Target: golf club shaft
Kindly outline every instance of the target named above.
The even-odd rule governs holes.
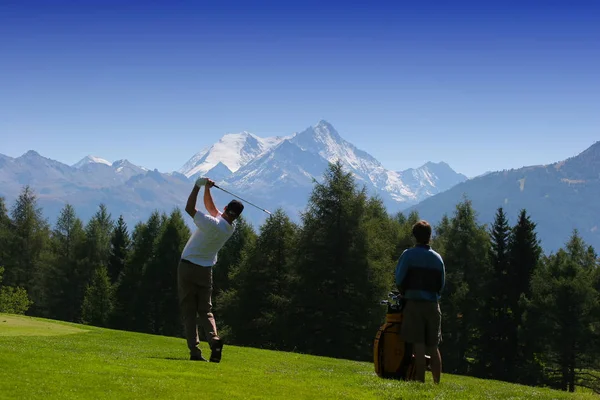
[[[270,215],[271,215],[271,212],[259,207],[252,203],[220,187],[215,184],[214,187],[219,189],[231,195],[236,197],[241,200],[265,212]]]

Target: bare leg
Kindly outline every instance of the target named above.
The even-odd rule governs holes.
[[[425,345],[422,343],[414,343],[415,365],[415,380],[422,382],[425,382],[425,368],[426,364],[425,355]]]
[[[434,383],[439,384],[441,376],[441,367],[442,369],[441,355],[437,347],[433,347],[428,349],[428,353],[430,354],[431,358],[431,369]]]

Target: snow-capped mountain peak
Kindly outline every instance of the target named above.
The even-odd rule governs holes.
[[[383,168],[379,162],[369,154],[357,148],[349,142],[342,138],[335,128],[325,120],[321,120],[317,125],[313,126],[294,136],[291,141],[302,149],[319,155],[330,162],[340,161],[360,175],[363,174],[365,179],[374,170]]]
[[[104,164],[110,166],[111,164],[110,162],[102,158],[91,155],[88,155],[82,159],[78,162],[71,167],[77,168],[77,169],[89,164]]]
[[[149,171],[148,168],[147,168],[133,164],[129,161],[126,159],[115,160],[111,165],[116,172],[119,173],[123,172],[125,170],[132,172],[139,173],[146,172],[144,171]]]
[[[213,145],[195,154],[188,161],[179,171],[187,177],[191,177],[205,174],[220,163],[233,173],[258,156],[272,148],[281,142],[285,138],[280,136],[264,138],[259,137],[246,131],[238,133],[230,133],[225,135],[217,142]]]
[[[351,172],[360,186],[365,186],[370,193],[379,195],[391,209],[414,204],[426,197],[439,192],[455,183],[463,181],[467,178],[455,172],[445,163],[427,163],[418,168],[405,171],[389,171],[375,158],[343,138],[327,120],[321,120],[316,124],[287,136],[262,138],[247,132],[225,135],[216,143],[193,156],[178,172],[191,179],[203,175],[218,181],[220,186],[241,192],[266,204],[276,198],[279,203],[298,210],[300,206],[307,198],[314,179],[320,179],[328,164],[340,161],[346,171]]]

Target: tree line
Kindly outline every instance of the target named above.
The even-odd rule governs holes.
[[[359,188],[352,175],[338,163],[330,164],[323,183],[315,183],[300,223],[295,223],[279,208],[256,230],[241,216],[233,237],[224,245],[214,270],[213,306],[221,336],[230,344],[366,361],[371,361],[374,335],[385,318],[385,308],[378,304],[394,286],[394,269],[401,252],[414,245],[411,228],[420,217],[416,212],[389,214],[379,198],[368,196],[365,188]],[[470,201],[466,198],[434,228],[432,247],[444,257],[448,279],[441,300],[443,341],[440,347],[444,372],[575,391],[582,386],[600,392],[600,258],[574,229],[568,242],[556,253],[544,254],[537,236],[535,222],[525,209],[520,212],[513,227],[501,206],[491,227],[480,223]],[[178,304],[176,280],[178,262],[183,248],[191,233],[179,208],[168,213],[156,211],[144,222],[139,222],[130,230],[121,215],[116,222],[104,204],[85,225],[70,204],[65,205],[53,228],[44,217],[34,190],[26,185],[10,211],[0,197],[0,312],[18,313],[104,327],[184,338]]]

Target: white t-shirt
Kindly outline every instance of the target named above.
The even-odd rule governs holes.
[[[194,217],[194,224],[198,227],[189,239],[182,253],[181,258],[202,266],[210,267],[217,263],[217,254],[221,248],[234,232],[234,226],[230,225],[226,220],[222,218],[221,213],[216,217],[197,211]]]

